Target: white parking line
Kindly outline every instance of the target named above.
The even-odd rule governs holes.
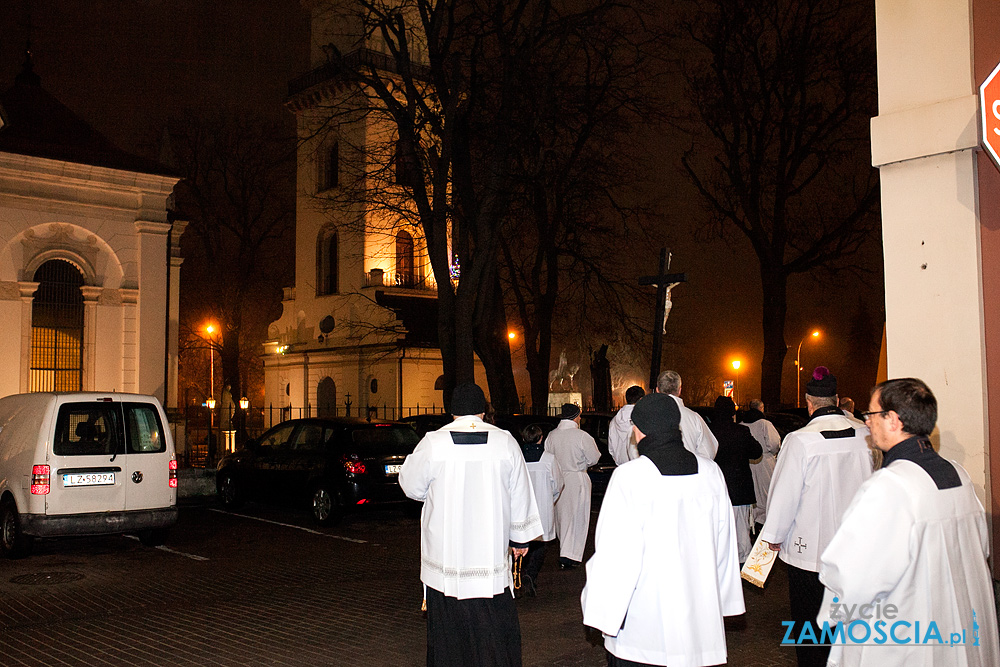
[[[175,550],[165,546],[160,545],[161,546],[154,547],[159,550],[181,556],[198,561],[208,561],[210,558]],[[131,539],[138,540],[138,537],[133,535],[127,535],[125,536]]]
[[[368,542],[366,540],[351,538],[343,536],[326,533],[308,528],[304,527],[242,514],[227,511],[214,508],[207,508],[211,511],[247,519],[299,530],[312,534],[354,543],[363,544]]]

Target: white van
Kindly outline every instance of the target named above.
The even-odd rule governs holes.
[[[29,554],[34,537],[136,533],[145,545],[161,544],[169,527],[176,523],[177,465],[174,447],[164,411],[155,397],[131,394],[107,393],[33,393],[8,396],[0,399],[0,555],[13,559]]]

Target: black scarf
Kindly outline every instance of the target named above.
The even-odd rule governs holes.
[[[661,475],[668,476],[689,475],[698,473],[698,463],[694,454],[684,448],[680,432],[677,428],[670,431],[671,432],[646,435],[637,445],[639,454],[648,458],[655,464]]]
[[[761,411],[754,409],[747,409],[742,412],[741,417],[741,422],[747,424],[755,422],[764,419],[764,415]]]
[[[830,415],[837,415],[844,416],[843,411],[837,406],[824,406],[816,409],[810,416],[810,421],[818,417]]]
[[[884,455],[883,468],[887,467],[896,460],[908,460],[918,465],[930,476],[939,490],[949,489],[961,486],[961,478],[952,464],[937,453],[929,439],[923,436],[912,436],[889,449]]]

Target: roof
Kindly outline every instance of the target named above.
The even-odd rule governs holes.
[[[0,126],[0,151],[4,152],[155,175],[176,176],[169,168],[154,161],[130,154],[120,149],[41,87],[40,78],[33,71],[29,60],[12,86],[0,94],[0,106],[3,110],[3,122]]]

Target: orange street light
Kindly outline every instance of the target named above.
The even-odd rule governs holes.
[[[809,337],[816,338],[820,336],[820,330],[815,330],[801,340],[798,346],[796,360],[796,376],[797,380],[796,399],[796,407],[800,408],[801,392],[800,384],[801,362],[801,357],[800,357],[802,345],[805,339]]]
[[[508,337],[511,341],[512,340],[516,339],[517,335],[516,332],[512,331],[511,331],[509,332],[508,333]]]
[[[734,402],[739,406],[738,382],[739,376],[739,370],[741,365],[741,361],[737,359],[732,361],[732,366],[736,373],[736,377],[734,387]]]

